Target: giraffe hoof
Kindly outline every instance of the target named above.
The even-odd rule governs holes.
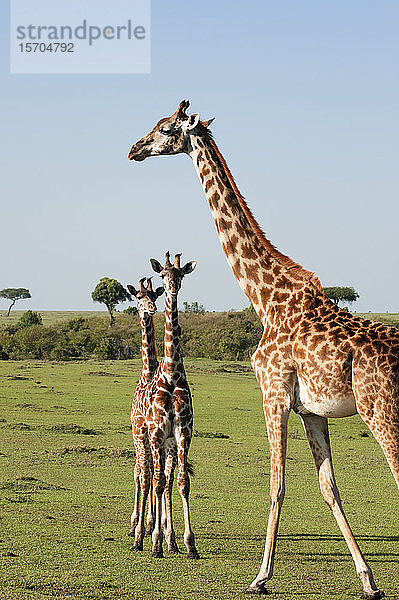
[[[137,552],[142,551],[143,549],[143,545],[141,544],[134,544],[131,548],[132,551]]]
[[[178,545],[174,546],[168,549],[168,553],[172,555],[176,555],[179,554],[179,550],[177,546]]]
[[[162,549],[158,550],[153,550],[151,554],[152,557],[155,558],[163,558],[163,553]]]
[[[263,595],[267,595],[271,593],[261,584],[259,584],[255,586],[250,586],[244,590],[244,594]]]
[[[385,593],[381,590],[377,590],[370,593],[363,592],[362,598],[365,600],[378,600],[384,597],[385,597]]]
[[[151,536],[154,528],[154,526],[152,523],[147,525],[145,533],[146,536]]]
[[[194,548],[195,549],[190,549],[187,553],[187,558],[189,559],[193,559],[195,560],[200,559],[199,553],[198,553],[196,549]]]

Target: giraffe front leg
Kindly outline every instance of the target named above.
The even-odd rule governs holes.
[[[163,444],[156,444],[152,446],[153,465],[154,469],[153,476],[154,501],[155,511],[155,520],[154,529],[152,533],[152,557],[163,558],[163,552],[162,545],[163,541],[162,520],[162,498],[165,488],[165,461]]]
[[[186,436],[182,435],[178,442],[178,478],[177,480],[178,490],[182,500],[183,506],[185,531],[184,534],[184,541],[187,551],[187,558],[192,559],[199,559],[200,557],[195,545],[195,537],[191,526],[189,504],[190,480],[188,470],[188,452],[191,440],[191,435]]]
[[[140,490],[140,472],[139,467],[137,459],[134,469],[135,493],[135,500],[133,512],[131,516],[130,528],[129,535],[134,536],[135,529],[137,525],[139,517]]]
[[[132,550],[137,551],[142,551],[143,547],[143,540],[145,533],[145,511],[146,503],[150,486],[150,472],[146,464],[140,467],[140,487],[141,491],[140,508],[138,520],[137,524],[134,531],[134,536],[135,540],[132,547]]]
[[[289,413],[289,399],[285,396],[281,398],[265,398],[264,407],[270,450],[270,508],[267,529],[267,536],[262,564],[258,575],[247,589],[245,593],[258,594],[268,594],[264,584],[273,576],[274,559],[280,515],[285,493],[285,471],[287,436],[287,428]]]
[[[179,551],[176,542],[175,534],[173,526],[172,507],[172,493],[174,478],[174,472],[177,460],[175,444],[174,447],[170,448],[167,456],[165,473],[166,479],[166,484],[163,499],[163,511],[162,522],[169,553],[172,554],[178,554]]]
[[[361,581],[363,588],[363,597],[368,600],[377,600],[384,596],[384,592],[378,589],[375,583],[371,569],[366,562],[354,537],[343,510],[339,493],[335,479],[332,462],[327,419],[316,415],[302,415],[301,417],[314,458],[318,473],[321,492],[325,501],[331,510],[341,530],[350,551],[355,564],[357,573]]]

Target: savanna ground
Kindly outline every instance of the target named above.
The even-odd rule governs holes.
[[[269,457],[259,390],[248,363],[185,360],[194,399],[196,433],[189,453],[195,469],[191,490],[192,520],[201,561],[188,561],[183,554],[158,560],[150,557],[150,538],[145,539],[144,553],[132,553],[128,531],[133,499],[133,456],[129,420],[131,396],[139,372],[140,361],[94,361],[61,363],[17,361],[0,361],[1,447],[2,480],[0,487],[0,596],[1,600],[48,599],[136,600],[243,599],[242,591],[257,573],[263,552],[268,496]],[[287,470],[287,490],[279,536],[275,574],[268,587],[274,598],[336,599],[359,597],[360,587],[347,547],[329,510],[321,500],[314,466],[299,419],[293,414],[290,419]],[[392,475],[378,446],[358,417],[329,421],[337,476],[347,515],[380,586],[391,600],[399,598],[398,496]],[[183,525],[180,497],[174,492],[175,526],[181,550]]]
[[[70,320],[68,319],[86,318],[94,316],[107,316],[109,312],[96,310],[90,311],[36,311],[42,316],[43,324],[46,325],[51,325],[57,322]],[[12,325],[16,325],[18,321],[26,310],[13,309],[7,317],[7,310],[0,310],[0,328]]]

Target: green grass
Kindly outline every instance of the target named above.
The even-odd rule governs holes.
[[[357,313],[358,316],[368,319],[376,321],[380,321],[389,325],[399,327],[399,313]]]
[[[58,322],[81,317],[86,318],[93,316],[106,316],[108,311],[41,311],[37,311],[42,317],[44,325],[51,325]],[[0,328],[3,328],[9,325],[15,325],[25,311],[23,310],[15,310],[13,309],[7,318],[7,310],[0,310]]]
[[[194,398],[196,436],[189,453],[195,469],[191,490],[192,521],[201,561],[189,561],[182,555],[153,560],[150,555],[150,538],[146,538],[143,554],[130,552],[131,540],[127,535],[133,500],[133,458],[129,419],[131,397],[139,371],[139,361],[93,361],[74,363],[0,362],[0,460],[2,476],[0,495],[0,599],[5,600],[73,599],[132,600],[243,599],[242,591],[257,573],[263,552],[268,500],[269,458],[259,388],[247,364],[186,360],[186,366]],[[287,470],[287,489],[278,541],[275,575],[267,587],[276,599],[358,599],[361,589],[349,552],[333,518],[320,496],[315,469],[299,419],[293,414],[290,419]],[[390,600],[399,597],[398,496],[394,480],[378,446],[358,417],[330,421],[336,474],[345,510],[377,581]],[[180,499],[174,494],[175,528],[182,549],[183,522]]]

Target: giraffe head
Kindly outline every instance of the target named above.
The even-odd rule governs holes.
[[[187,263],[182,267],[180,265],[180,260],[181,254],[176,254],[174,264],[170,263],[170,255],[168,251],[165,256],[165,266],[162,266],[158,260],[154,259],[150,259],[151,265],[154,271],[160,274],[163,280],[163,285],[166,292],[175,297],[180,289],[182,280],[184,276],[192,272],[197,264],[196,261],[191,261]]]
[[[159,121],[152,130],[148,133],[135,144],[131,148],[128,156],[129,160],[141,161],[150,156],[167,155],[171,155],[190,152],[192,147],[190,139],[191,135],[204,135],[208,126],[214,120],[201,121],[198,112],[187,116],[186,111],[189,105],[189,101],[182,101],[175,112],[169,117],[164,118]]]
[[[159,287],[155,290],[153,290],[151,278],[143,278],[139,281],[139,289],[137,290],[131,285],[126,286],[131,294],[136,297],[138,310],[141,315],[148,314],[151,316],[155,314],[157,310],[155,302],[159,296],[161,296],[164,291],[164,287]],[[144,283],[146,279],[147,279],[147,284],[145,287]]]

